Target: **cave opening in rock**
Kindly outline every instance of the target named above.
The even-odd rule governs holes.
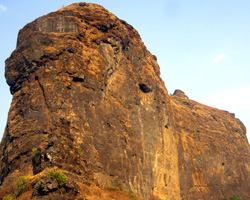
[[[77,77],[73,77],[73,82],[83,82],[85,80],[83,78]]]
[[[148,93],[152,91],[152,89],[145,84],[141,83],[139,85],[140,90],[145,93]]]

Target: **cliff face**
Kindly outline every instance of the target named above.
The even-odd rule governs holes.
[[[6,128],[0,147],[0,169],[2,187],[0,197],[16,192],[15,184],[19,177],[27,176],[28,180],[21,194],[16,195],[21,199],[97,199],[105,198],[92,190],[105,191],[106,187],[118,182],[145,199],[218,199],[227,196],[239,195],[247,199],[249,178],[249,146],[246,139],[244,125],[228,113],[207,107],[190,100],[179,91],[170,98],[163,82],[159,77],[160,73],[156,58],[148,52],[135,29],[100,6],[94,4],[78,3],[63,8],[33,21],[20,30],[16,49],[6,61],[6,79],[13,97]],[[62,186],[47,175],[52,168],[67,175],[67,180]]]
[[[223,199],[223,197],[230,197],[237,196],[246,199],[250,199],[250,187],[249,189],[250,178],[249,174],[250,170],[250,162],[249,158],[250,152],[249,145],[246,136],[246,130],[244,125],[231,113],[206,106],[189,99],[182,91],[176,91],[171,98],[171,102],[173,106],[174,116],[174,124],[177,137],[178,155],[178,165],[180,181],[180,189],[182,199]]]
[[[36,177],[41,176],[45,169],[55,167],[68,173],[69,180],[88,185],[94,184],[104,188],[122,180],[127,188],[148,199],[154,196],[164,199],[169,198],[180,199],[179,192],[178,161],[176,138],[171,123],[171,113],[170,100],[163,82],[159,77],[159,67],[155,57],[148,52],[135,29],[100,6],[91,4],[80,3],[71,5],[42,17],[27,25],[19,32],[16,50],[12,54],[6,61],[6,76],[7,82],[10,86],[13,99],[8,118],[7,126],[1,146],[1,180],[7,181],[10,175],[20,176],[28,172]],[[32,163],[31,155],[33,148],[37,148],[35,158]]]

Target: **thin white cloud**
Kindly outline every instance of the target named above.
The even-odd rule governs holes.
[[[200,102],[205,104],[209,106],[216,107],[216,108],[226,110],[230,112],[247,111],[249,111],[250,113],[250,86],[242,88],[231,90],[232,91],[228,91],[205,98],[200,100]]]
[[[222,61],[226,56],[226,54],[221,54],[219,55],[218,55],[214,58],[213,63],[214,64],[215,64]]]
[[[1,4],[0,5],[0,12],[4,12],[7,11],[7,7]]]

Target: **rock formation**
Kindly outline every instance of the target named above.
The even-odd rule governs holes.
[[[228,196],[240,196],[248,200],[250,178],[249,174],[250,166],[249,153],[250,149],[246,137],[246,131],[243,124],[230,113],[207,107],[191,100],[182,92],[178,91],[170,97],[161,78],[156,58],[145,47],[138,33],[134,28],[99,5],[83,3],[76,3],[44,16],[28,24],[19,32],[16,49],[6,61],[6,79],[13,97],[6,128],[0,147],[0,167],[1,185],[0,198],[10,194],[22,199],[103,199],[110,195],[110,199],[131,198],[134,193],[144,199],[219,199]],[[112,186],[125,191],[113,191],[106,190]],[[22,178],[22,185],[18,184]]]
[[[246,136],[246,130],[241,121],[235,118],[234,114],[206,106],[189,99],[183,92],[175,92],[171,99],[171,103],[173,107],[174,115],[174,122],[175,132],[177,136],[178,156],[178,165],[180,181],[180,190],[182,199],[225,199],[222,197],[232,197],[237,196],[247,200],[250,199],[250,190],[249,186],[250,180],[249,172],[250,168],[250,162],[249,157],[250,153],[249,145]]]

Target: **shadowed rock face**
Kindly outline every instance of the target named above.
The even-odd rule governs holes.
[[[125,22],[119,19],[99,5],[82,3],[68,6],[37,19],[20,30],[16,49],[6,61],[6,79],[13,97],[6,128],[1,144],[0,153],[1,158],[0,163],[2,189],[0,193],[0,197],[14,192],[13,183],[19,177],[25,175],[30,178],[25,191],[20,198],[47,199],[97,199],[102,197],[95,192],[91,193],[93,187],[104,188],[120,181],[128,190],[132,190],[145,199],[218,199],[228,195],[241,195],[247,199],[249,189],[242,183],[249,183],[249,146],[246,139],[244,125],[228,113],[207,107],[192,101],[181,91],[177,91],[174,96],[169,97],[163,81],[159,77],[160,73],[156,58],[148,52],[136,30]],[[61,187],[58,183],[47,176],[50,169],[56,169],[65,173],[67,178],[65,185]]]

